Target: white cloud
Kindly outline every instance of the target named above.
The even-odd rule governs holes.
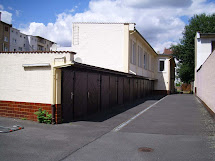
[[[70,46],[71,42],[72,28],[72,22],[135,22],[138,30],[155,49],[156,51],[158,50],[162,52],[164,47],[169,47],[171,43],[176,43],[179,39],[184,28],[185,24],[180,18],[182,16],[193,16],[193,14],[208,13],[215,13],[215,3],[206,3],[206,0],[183,0],[179,1],[165,0],[157,0],[156,1],[147,0],[97,0],[97,1],[93,0],[89,2],[89,8],[87,11],[80,13],[74,13],[73,9],[70,11],[73,11],[72,14],[62,13],[58,15],[55,23],[50,23],[47,25],[40,23],[32,22],[28,28],[22,30],[26,33],[35,35],[39,35],[58,43],[62,46]]]
[[[1,14],[1,20],[9,24],[13,23],[12,22],[12,13],[10,13],[6,11],[0,10]]]
[[[13,10],[13,8],[12,7],[8,7],[9,10]]]
[[[15,10],[16,17],[17,16],[21,15],[20,14],[20,11],[19,10]]]
[[[2,6],[0,3],[0,10],[4,10],[3,4]]]

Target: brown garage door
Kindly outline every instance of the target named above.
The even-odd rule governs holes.
[[[99,110],[100,104],[100,75],[97,73],[88,73],[88,101],[87,114],[89,115],[94,114],[98,112],[99,112],[100,108]]]
[[[69,70],[66,70],[62,72],[62,108],[63,120],[64,122],[68,122],[72,121],[73,117],[73,98],[74,90],[73,92],[74,78],[74,72]]]
[[[85,118],[87,115],[87,72],[83,72],[77,71],[75,72],[75,76],[74,93],[74,119],[78,119]]]
[[[110,86],[109,81],[109,76],[107,75],[102,75],[101,78],[102,79],[101,82],[101,110],[104,111],[109,109],[110,105],[109,106],[109,102],[110,88],[109,90]]]

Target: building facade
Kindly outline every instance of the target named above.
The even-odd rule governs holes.
[[[72,42],[72,50],[76,52],[75,60],[82,63],[100,67],[109,69],[141,76],[149,78],[152,80],[155,80],[155,90],[159,90],[161,91],[170,93],[172,85],[171,86],[172,80],[170,76],[170,68],[174,68],[174,64],[172,67],[170,62],[172,55],[168,54],[161,57],[157,54],[151,46],[139,32],[135,28],[135,23],[73,23]],[[165,66],[165,70],[159,71],[161,69],[158,68],[160,61]]]
[[[15,52],[18,51],[51,51],[51,50],[55,44],[55,43],[42,37],[38,36],[27,35],[22,33],[17,29],[11,27],[10,30],[10,47],[9,51]]]
[[[10,28],[13,26],[2,21],[1,20],[0,18],[0,51],[7,51],[5,52],[9,51],[10,47]]]
[[[38,36],[36,36],[37,40],[37,51],[50,51],[50,47],[51,49],[54,44],[55,46],[55,43],[42,37]]]

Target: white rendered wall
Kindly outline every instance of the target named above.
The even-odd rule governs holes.
[[[0,53],[0,70],[1,68],[0,77],[0,100],[8,101],[29,102],[39,103],[43,103],[52,104],[52,67],[24,67],[21,65],[27,64],[50,63],[53,67],[54,58],[59,58],[66,57],[67,62],[71,62],[74,56],[69,53]]]
[[[74,34],[77,34],[73,31],[72,50],[77,53],[75,56],[75,60],[81,60],[82,63],[87,64],[94,66],[110,69],[118,71],[126,72],[128,71],[124,71],[124,24],[92,24],[88,23],[84,24],[75,24],[77,23],[73,24],[73,30],[75,26],[77,30],[78,30],[78,40],[77,38],[74,42]]]
[[[208,58],[202,66],[202,68],[196,73],[196,77],[198,81],[196,82],[197,90],[197,95],[200,99],[206,103],[209,108],[215,113],[215,101],[214,97],[215,85],[215,72],[214,68],[215,58],[215,50]]]
[[[196,45],[197,51],[197,59],[196,70],[200,69],[199,68],[206,60],[211,53],[212,52],[211,41],[215,41],[215,38],[197,38],[197,47]]]
[[[158,57],[155,62],[156,63],[155,70],[157,70],[156,74],[157,72],[156,77],[157,81],[155,81],[155,90],[170,90],[169,83],[170,85],[170,61],[169,61],[170,59],[166,57]],[[160,72],[159,69],[159,61],[160,59],[165,60],[165,64],[164,71]]]
[[[152,62],[151,59],[156,57],[152,49],[148,47],[148,46],[145,41],[141,38],[135,33],[131,33],[129,39],[132,41],[136,43],[136,65],[135,65],[130,62],[129,63],[129,73],[130,73],[146,77],[154,79],[155,77],[154,71],[156,71],[155,68],[151,67],[157,62]],[[142,58],[142,67],[138,66],[138,46],[142,48],[143,49]],[[145,51],[147,53],[150,58],[149,58],[147,62],[149,65],[148,64],[148,69],[144,69],[144,55]],[[128,51],[130,51],[129,56],[130,59],[131,57],[131,50]]]

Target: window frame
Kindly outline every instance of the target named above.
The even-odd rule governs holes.
[[[132,40],[131,46],[132,44],[131,49],[131,64],[136,65],[136,42]]]
[[[159,58],[158,65],[158,72],[162,72],[166,72],[165,63],[166,59],[162,58],[160,60]],[[161,70],[160,66],[160,63],[161,61],[164,62],[163,66],[163,70],[161,71],[160,68]]]

